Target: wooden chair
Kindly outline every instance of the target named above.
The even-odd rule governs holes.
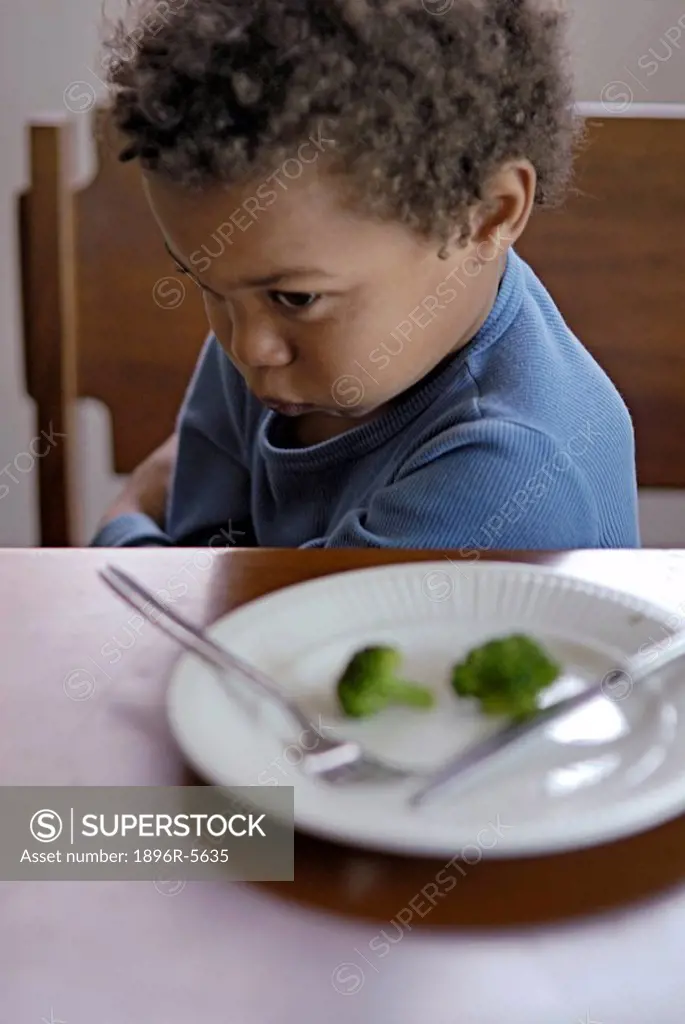
[[[36,402],[39,429],[68,435],[39,464],[41,542],[45,547],[74,544],[78,507],[74,482],[74,401],[84,395],[102,400],[112,412],[115,470],[126,474],[169,434],[207,326],[198,290],[174,273],[142,194],[137,167],[118,163],[113,146],[99,142],[99,171],[90,186],[74,194],[67,186],[71,134],[65,125],[35,124],[30,127],[31,187],[20,203],[27,390]],[[685,120],[608,119],[589,122],[588,142],[579,157],[576,190],[561,210],[536,214],[517,251],[538,271],[573,329],[615,381],[632,412],[636,429],[639,481],[642,487],[685,488],[685,193]]]
[[[201,294],[189,280],[175,272],[141,190],[138,167],[118,162],[116,144],[104,127],[104,114],[99,111],[95,120],[98,174],[81,192],[69,190],[74,141],[69,123],[42,123],[29,126],[31,188],[20,200],[20,226],[27,391],[37,404],[37,433],[44,430],[66,435],[38,462],[41,546],[70,546],[76,543],[79,517],[74,406],[78,397],[98,398],[109,408],[112,420],[114,472],[126,474],[171,433],[178,408],[207,330]]]
[[[630,409],[635,426],[639,486],[646,488],[685,488],[685,119],[607,119],[589,121],[588,142],[579,158],[575,193],[561,210],[536,215],[517,249],[539,274],[573,330],[612,378]]]

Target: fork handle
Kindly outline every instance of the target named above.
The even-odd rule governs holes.
[[[154,625],[213,667],[222,672],[236,672],[248,678],[262,694],[274,702],[305,729],[319,735],[318,730],[297,705],[286,698],[272,680],[254,666],[244,661],[208,637],[203,630],[164,604],[150,591],[117,567],[108,566],[99,571],[100,576],[118,595]],[[159,616],[151,614],[149,605],[159,612]]]

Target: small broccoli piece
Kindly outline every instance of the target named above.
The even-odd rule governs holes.
[[[402,657],[397,649],[386,646],[370,646],[359,651],[352,657],[340,678],[337,688],[338,699],[345,714],[350,717],[367,717],[375,714],[392,704],[402,704],[420,708],[430,708],[435,701],[432,692],[424,687],[401,680],[397,677]]]
[[[453,688],[459,696],[476,698],[480,703],[482,711],[488,715],[503,715],[518,719],[524,719],[538,712],[538,695],[560,675],[561,668],[540,645],[525,635],[513,635],[508,637],[492,640],[472,650],[464,661],[454,666],[451,679]]]

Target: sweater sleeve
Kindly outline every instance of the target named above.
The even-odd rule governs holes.
[[[372,494],[366,505],[346,514],[327,536],[310,542],[303,547],[351,547],[460,549],[462,554],[486,549],[519,550],[556,550],[600,547],[597,510],[588,487],[570,455],[562,451],[548,436],[518,424],[477,425],[466,443],[462,433],[456,448],[444,436],[409,460],[391,484]]]
[[[141,513],[131,513],[122,515],[111,521],[101,528],[91,542],[92,547],[132,547],[171,546],[171,540],[164,531],[149,517]]]
[[[144,514],[122,515],[106,525],[93,540],[93,546],[183,546],[187,539],[210,534],[220,542],[249,532],[250,514],[250,475],[244,448],[244,389],[240,378],[214,336],[210,335],[204,345],[187,390],[177,421],[178,453],[167,505],[165,528],[161,528]]]

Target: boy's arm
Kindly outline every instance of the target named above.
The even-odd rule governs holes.
[[[176,433],[136,470],[92,542],[94,546],[185,546],[191,540],[205,536],[219,544],[242,543],[231,538],[239,535],[239,524],[247,531],[250,513],[250,477],[244,452],[243,401],[242,381],[214,337],[210,336],[204,345],[178,417]]]
[[[372,495],[367,505],[347,514],[327,537],[310,542],[302,547],[351,547],[461,549],[462,554],[480,549],[524,550],[592,548],[600,545],[597,508],[586,484],[570,456],[563,456],[554,441],[543,434],[515,424],[506,424],[506,430],[496,436],[496,430],[476,426],[468,443],[439,454],[436,446],[405,465],[394,481]]]
[[[168,546],[171,542],[164,531],[165,510],[178,451],[178,435],[173,434],[135,469],[121,492],[107,510],[98,527],[92,546],[114,547],[121,546]]]

